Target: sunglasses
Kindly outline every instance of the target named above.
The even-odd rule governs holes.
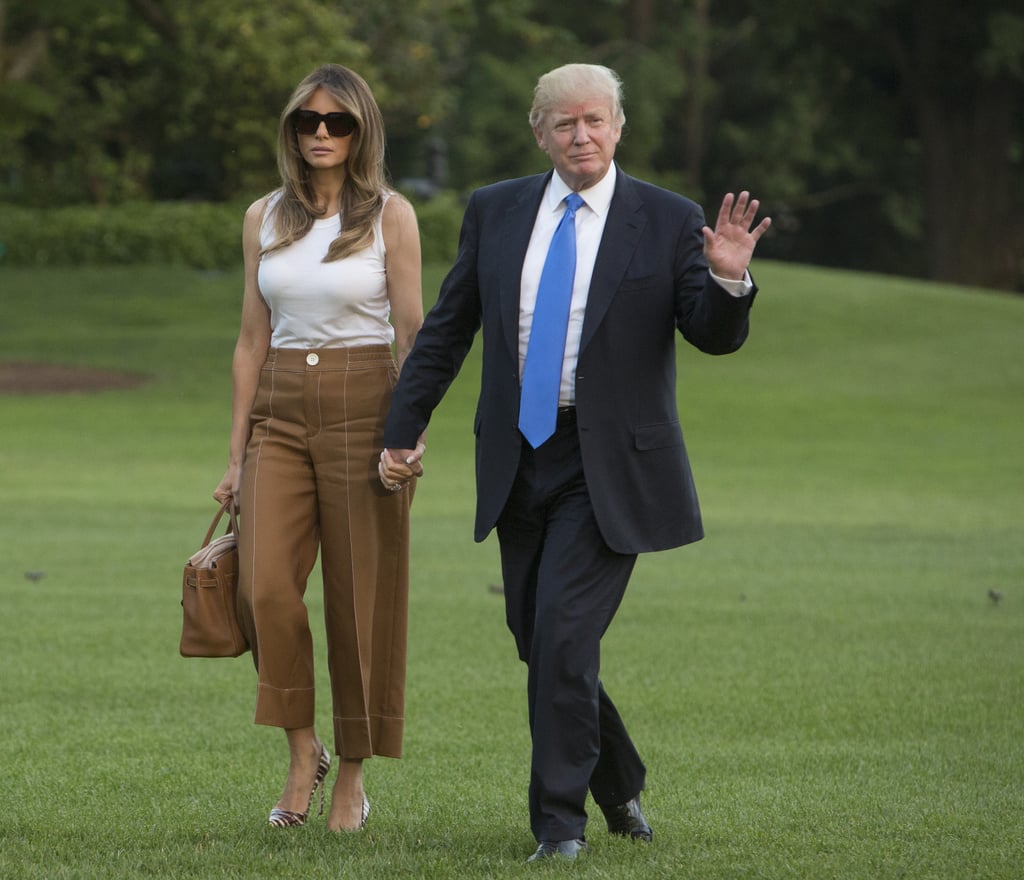
[[[321,114],[311,110],[299,109],[291,113],[291,120],[297,134],[306,135],[315,135],[319,129],[321,123],[325,123],[328,134],[332,137],[346,137],[352,134],[357,127],[357,120],[350,112],[333,112],[325,114]]]

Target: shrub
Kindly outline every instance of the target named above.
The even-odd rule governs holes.
[[[86,266],[159,263],[204,268],[221,268],[237,265],[241,258],[241,225],[244,208],[238,204],[172,202],[168,203],[130,203],[114,206],[73,206],[56,209],[30,209],[6,206],[0,212],[0,256],[5,266]]]
[[[183,265],[206,270],[239,266],[242,259],[241,234],[245,205],[240,203],[182,202],[139,202],[112,206],[80,205],[54,209],[32,209],[6,205],[0,206],[0,266],[94,266],[136,264]],[[444,194],[416,204],[421,232],[424,262],[450,262],[456,249],[462,210],[455,195]]]
[[[462,202],[454,193],[446,191],[428,200],[418,200],[410,196],[415,208],[420,230],[423,263],[437,263],[450,264],[455,258],[464,207]]]

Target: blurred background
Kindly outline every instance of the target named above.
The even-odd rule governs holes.
[[[385,0],[0,0],[0,266],[158,262],[229,268],[240,263],[241,214],[246,204],[277,185],[274,146],[278,114],[295,84],[320,62],[333,61],[353,67],[371,83],[388,123],[390,177],[418,205],[426,259],[449,260],[454,251],[463,198],[474,186],[547,168],[526,122],[534,83],[541,72],[570,61],[598,62],[614,68],[625,82],[627,126],[617,155],[624,170],[690,196],[713,210],[726,190],[751,189],[776,221],[758,256],[1024,292],[1024,9],[1018,0],[772,0]]]

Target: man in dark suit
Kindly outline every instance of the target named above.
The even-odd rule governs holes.
[[[476,416],[477,542],[498,529],[508,625],[528,670],[529,718],[533,743],[529,798],[531,826],[539,846],[529,860],[575,856],[587,848],[584,836],[588,788],[614,833],[649,842],[653,834],[639,806],[646,769],[598,676],[600,641],[624,594],[637,554],[676,547],[702,538],[700,514],[677,411],[675,331],[703,352],[720,355],[738,349],[748,334],[748,312],[756,291],[746,270],[755,245],[771,221],[766,218],[752,228],[759,204],[746,193],[725,197],[714,230],[707,228],[699,205],[622,173],[613,160],[622,129],[621,85],[615,73],[602,66],[572,64],[547,73],[537,83],[530,120],[538,145],[551,156],[552,172],[484,187],[472,194],[465,213],[457,258],[403,368],[386,425],[380,471],[384,486],[396,492],[422,470],[418,441],[481,328],[483,332],[482,384]],[[525,390],[534,339],[533,315],[541,315],[548,285],[546,257],[560,220],[574,208],[575,264],[568,269],[567,326],[558,329],[558,375],[536,429]]]

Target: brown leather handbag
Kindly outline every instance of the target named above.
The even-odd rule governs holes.
[[[221,505],[210,526],[200,549],[190,557],[184,568],[182,591],[183,625],[179,652],[185,657],[237,657],[250,648],[239,626],[236,604],[238,572],[237,521],[233,503],[229,500]],[[228,513],[228,528],[225,534],[211,541],[224,512]]]

